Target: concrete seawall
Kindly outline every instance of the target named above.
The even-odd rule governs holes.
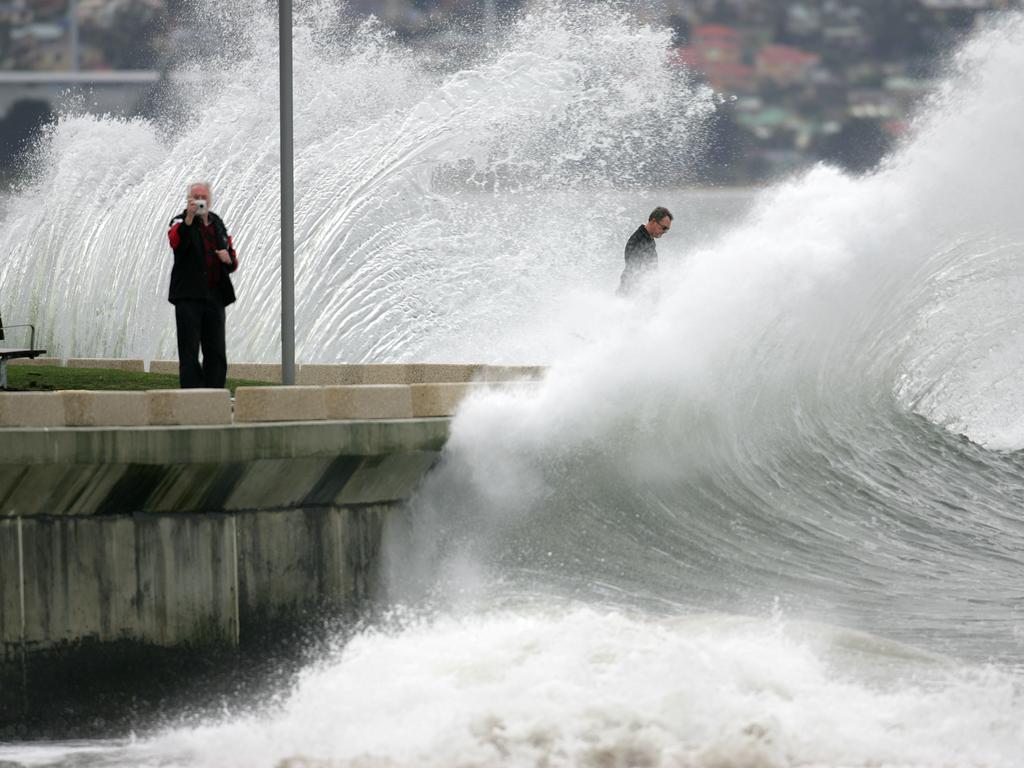
[[[142,658],[147,672],[126,683],[130,688],[159,666],[173,676],[175,666],[188,665],[258,643],[280,631],[354,612],[375,590],[377,556],[386,527],[403,518],[402,504],[438,457],[448,435],[448,418],[392,420],[291,422],[175,427],[6,429],[0,432],[0,729],[40,717],[54,697],[68,692],[67,675],[91,668],[105,680],[116,674],[122,659]]]
[[[0,392],[0,736],[28,731],[66,737],[98,709],[116,718],[148,701],[158,709],[183,678],[198,674],[206,691],[210,677],[240,669],[251,650],[278,649],[281,637],[330,637],[323,623],[343,631],[363,614],[378,586],[379,552],[389,527],[410,525],[404,503],[436,462],[449,434],[450,418],[464,399],[491,388],[529,388],[543,373],[542,368],[442,364],[302,365],[300,386],[238,386],[233,400],[226,390],[54,391]],[[233,375],[272,383],[280,380],[280,365],[239,364]],[[140,372],[140,360],[70,359],[66,367],[103,367]],[[155,360],[149,368],[173,367]]]

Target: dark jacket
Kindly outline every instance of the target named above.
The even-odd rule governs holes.
[[[186,225],[184,210],[171,220],[168,232],[169,241],[174,253],[174,262],[171,273],[168,299],[172,303],[185,299],[206,299],[209,294],[206,259],[199,215],[195,217],[191,226]],[[223,270],[217,279],[217,288],[224,307],[237,300],[229,275],[237,269],[238,263],[232,240],[219,216],[209,211],[210,221],[214,224],[219,249],[227,250],[231,258],[230,266],[218,261],[215,266]]]
[[[658,262],[655,240],[648,232],[645,226],[641,225],[630,237],[625,247],[625,266],[618,291],[620,295],[628,294],[635,288],[646,273],[656,270]]]

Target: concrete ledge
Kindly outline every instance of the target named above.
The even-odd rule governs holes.
[[[355,385],[362,384],[362,366],[349,364],[299,364],[296,369],[296,384],[303,385]],[[391,383],[403,383],[401,382],[387,382]]]
[[[147,392],[148,423],[152,425],[203,425],[231,423],[231,412],[230,395],[227,389],[196,389],[182,390],[152,390]]]
[[[245,462],[268,458],[372,456],[416,450],[439,451],[448,438],[448,419],[397,419],[356,421],[317,421],[305,423],[275,423],[169,427],[103,428],[62,428],[50,429],[12,428],[0,437],[0,486],[3,480],[4,466],[17,466],[16,473],[24,466],[50,467],[56,465],[66,468],[86,464],[126,464],[155,466],[209,464],[219,467],[235,462]],[[0,490],[0,502],[5,498]]]
[[[354,367],[358,368],[356,383],[369,385],[374,384],[410,384],[409,366],[405,364],[364,364]]]
[[[154,360],[150,362],[149,373],[171,374],[178,375],[179,373],[179,364],[177,360]]]
[[[297,366],[296,383],[306,385],[403,385],[411,383],[410,365],[404,364],[305,364]]]
[[[96,358],[69,358],[66,362],[66,367],[73,368],[82,368],[109,369],[134,372],[144,372],[144,362],[140,359]]]
[[[43,427],[64,425],[64,407],[61,392],[0,392],[0,427]]]
[[[324,420],[327,418],[324,388],[308,386],[237,387],[235,395],[235,422],[262,422]]]
[[[6,430],[0,444],[0,519],[10,516],[81,516],[126,513],[201,513],[297,506],[322,507],[338,503],[340,493],[361,503],[404,499],[419,468],[435,459],[448,437],[448,419],[396,419],[273,423],[267,424],[112,428],[18,428]]]
[[[8,365],[15,366],[54,367],[62,367],[62,360],[59,358],[38,357],[33,359],[23,358],[16,358],[8,361]]]
[[[281,364],[247,363],[228,363],[227,378],[274,383],[281,383],[282,379]]]
[[[408,369],[408,384],[454,383],[462,383],[472,381],[483,373],[485,366],[477,364],[409,364]]]
[[[410,366],[406,364],[302,364],[297,367],[295,383],[309,385],[402,385],[410,383]]]
[[[327,419],[376,419],[413,418],[412,397],[410,387],[403,385],[354,385],[350,386],[324,386]]]
[[[542,378],[546,370],[544,366],[486,366],[479,376],[478,380],[493,382],[538,380]]]
[[[477,364],[304,364],[297,367],[296,382],[300,384],[315,385],[392,385],[434,383],[463,383],[486,377],[488,366]],[[509,375],[501,378],[513,378]]]
[[[409,498],[428,472],[438,460],[439,452],[420,452],[387,455],[380,460],[362,462],[334,498],[333,503],[338,505],[377,503],[382,500],[390,500],[397,501]]]
[[[410,386],[411,392],[414,418],[429,417],[450,416],[454,414],[462,400],[471,394],[488,388],[488,384],[478,383],[438,383],[436,384],[414,384]]]
[[[60,393],[63,400],[63,410],[64,422],[67,426],[78,427],[117,426],[141,426],[147,424],[148,414],[148,401],[146,392],[89,391],[79,390],[66,390]]]

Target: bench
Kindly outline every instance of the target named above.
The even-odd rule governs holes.
[[[0,326],[0,342],[5,338],[4,332],[14,328],[30,328],[30,339],[28,348],[0,346],[0,390],[7,390],[7,364],[9,360],[19,358],[33,359],[47,352],[42,349],[36,349],[34,344],[35,330],[33,325],[29,324],[17,325]]]

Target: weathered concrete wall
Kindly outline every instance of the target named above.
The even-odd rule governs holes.
[[[24,612],[20,619],[21,636],[4,633],[5,658],[10,661],[13,651],[32,653],[90,638],[103,642],[126,639],[162,646],[184,643],[198,645],[219,641],[233,645],[237,637],[234,523],[223,516],[185,515],[177,516],[125,516],[94,518],[52,517],[3,521],[0,526],[21,528],[20,573],[14,574]]]
[[[0,520],[0,633],[3,663],[18,665],[23,654],[35,654],[89,640],[102,643],[128,640],[158,647],[232,645],[260,636],[266,622],[291,622],[344,610],[369,597],[384,519],[395,505],[382,504],[363,507],[274,510],[232,514],[141,514],[76,518],[52,517]]]

